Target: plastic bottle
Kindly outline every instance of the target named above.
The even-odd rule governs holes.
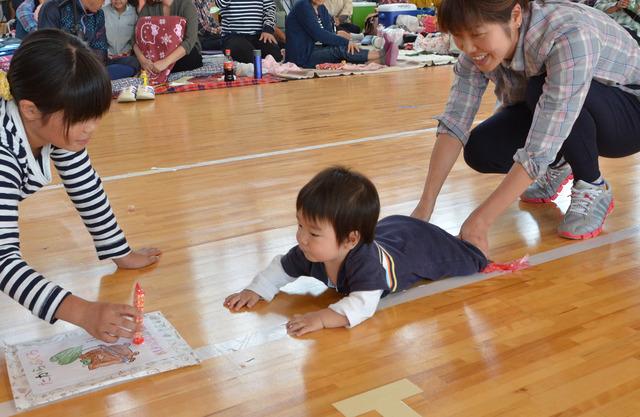
[[[230,49],[226,49],[225,52],[225,60],[223,64],[224,74],[224,81],[229,82],[233,81],[235,80],[235,76],[234,63],[232,58]]]
[[[254,63],[254,79],[261,79],[262,77],[262,65],[261,50],[257,49],[253,49]]]

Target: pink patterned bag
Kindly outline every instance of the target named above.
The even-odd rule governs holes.
[[[186,21],[183,17],[177,16],[147,16],[138,18],[135,31],[136,43],[146,58],[154,62],[163,59],[174,51],[183,42],[186,26]],[[154,85],[165,83],[174,64],[173,64],[159,74],[149,74],[149,84]]]

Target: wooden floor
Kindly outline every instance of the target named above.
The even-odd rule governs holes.
[[[89,236],[61,188],[40,191],[21,205],[22,250],[29,263],[45,275],[84,298],[128,303],[136,280],[145,287],[147,311],[161,310],[192,347],[235,346],[197,366],[150,377],[33,410],[28,416],[344,416],[331,404],[405,378],[423,391],[404,400],[416,415],[427,417],[553,416],[628,417],[640,414],[640,234],[527,269],[385,309],[355,329],[329,329],[300,338],[284,337],[282,324],[292,315],[325,306],[337,297],[308,280],[252,312],[231,314],[222,307],[224,296],[243,287],[271,258],[295,243],[295,197],[298,190],[314,173],[330,164],[345,164],[369,174],[379,189],[384,214],[409,214],[419,197],[434,139],[432,116],[443,110],[452,76],[450,66],[372,76],[330,78],[161,96],[156,101],[113,105],[89,148],[93,163],[103,179],[115,212],[132,246],[158,246],[165,252],[159,265],[140,271],[117,271],[112,261],[97,262]],[[556,204],[541,206],[514,204],[493,228],[490,237],[492,259],[505,261],[576,244],[557,237],[554,230],[569,202],[566,195]],[[496,186],[501,177],[475,174],[459,160],[443,190],[432,221],[455,234],[473,208]],[[637,157],[602,161],[603,170],[614,189],[617,210],[608,218],[603,237],[634,227],[640,215],[640,165]],[[0,339],[15,342],[67,331],[69,324],[44,324],[5,296],[0,299]],[[12,400],[4,360],[0,364],[0,403]],[[494,103],[490,91],[485,97],[478,119],[490,116]],[[382,415],[370,410],[365,417]]]

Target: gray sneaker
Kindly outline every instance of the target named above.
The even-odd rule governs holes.
[[[572,186],[571,203],[564,217],[563,221],[558,228],[558,232],[560,236],[570,239],[586,239],[597,236],[601,233],[604,221],[609,213],[613,211],[614,206],[614,202],[611,189],[608,183],[598,186],[579,180]]]
[[[558,168],[553,168],[549,167],[544,175],[531,184],[520,197],[521,200],[528,203],[547,203],[552,201],[557,198],[562,189],[573,177],[571,167],[566,163]]]

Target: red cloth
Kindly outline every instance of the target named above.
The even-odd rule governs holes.
[[[528,268],[530,265],[528,260],[528,256],[516,260],[509,263],[503,264],[492,262],[488,264],[486,268],[481,272],[485,273],[490,273],[498,271],[507,271],[512,272],[517,271]]]
[[[135,31],[136,44],[146,58],[154,62],[156,62],[168,56],[180,46],[184,37],[186,26],[186,20],[179,16],[147,16],[138,18]],[[171,64],[168,68],[158,74],[149,74],[149,84],[154,85],[165,83],[174,64]]]
[[[213,89],[261,84],[280,82],[285,80],[266,73],[261,79],[255,79],[252,77],[238,77],[234,82],[227,82],[219,80],[220,75],[214,75],[207,77],[195,77],[188,80],[193,84],[175,86],[164,85],[155,87],[156,94],[162,94]]]

